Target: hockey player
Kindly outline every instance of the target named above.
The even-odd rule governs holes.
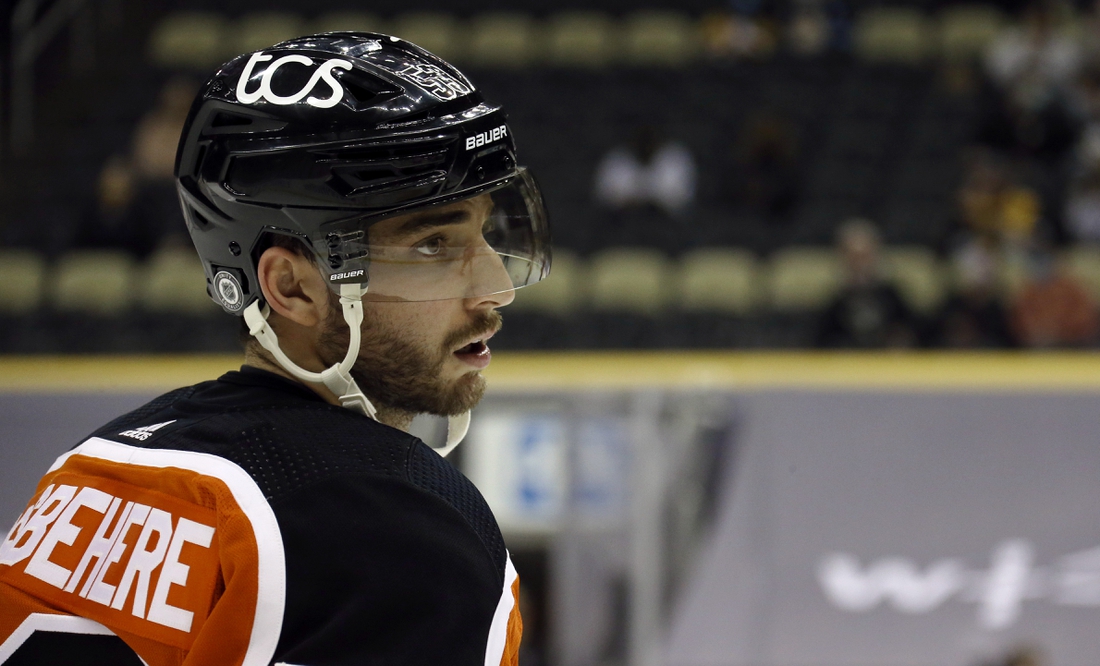
[[[460,440],[485,384],[479,373],[490,361],[488,340],[501,324],[496,309],[511,302],[513,290],[546,276],[550,259],[545,214],[535,182],[516,161],[511,133],[501,109],[486,103],[470,81],[450,65],[406,41],[372,33],[331,33],[292,40],[227,62],[200,90],[182,135],[175,172],[185,218],[208,278],[208,291],[226,312],[239,316],[251,337],[244,368],[211,381],[173,391],[106,425],[56,461],[0,547],[0,663],[17,664],[470,665],[516,664],[521,629],[517,577],[493,517],[478,491],[441,456]],[[417,412],[450,416],[447,446],[435,452],[405,430]]]

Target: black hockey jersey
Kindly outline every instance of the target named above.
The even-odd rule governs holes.
[[[480,494],[466,478],[417,438],[325,402],[303,385],[248,366],[212,381],[173,391],[114,421],[57,460],[0,547],[0,664],[286,665],[516,665],[522,624],[518,607],[518,579],[493,516]]]

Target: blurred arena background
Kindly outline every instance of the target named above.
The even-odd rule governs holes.
[[[179,129],[198,83],[226,58],[308,32],[357,28],[399,34],[454,62],[509,112],[521,158],[540,179],[550,212],[556,250],[551,278],[518,294],[494,343],[491,391],[457,460],[495,507],[525,584],[525,666],[1086,666],[1100,653],[1100,446],[1100,363],[1091,354],[1100,334],[1100,4],[1018,0],[984,3],[935,0],[618,0],[460,4],[443,0],[267,0],[17,0],[0,12],[0,519],[12,520],[51,460],[101,421],[163,390],[212,377],[238,364],[237,324],[209,300],[178,209],[171,174]],[[417,424],[426,439],[439,435],[437,422]]]

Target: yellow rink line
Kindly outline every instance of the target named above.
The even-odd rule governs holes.
[[[627,389],[643,387],[760,389],[826,389],[948,391],[1100,391],[1100,353],[914,353],[726,352],[615,352],[542,353],[498,352],[486,374],[492,390],[527,391],[594,389]],[[153,392],[206,380],[239,366],[242,357],[234,355],[167,356],[46,356],[0,357],[0,392]]]

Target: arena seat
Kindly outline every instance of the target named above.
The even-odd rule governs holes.
[[[515,300],[508,309],[564,314],[574,311],[584,301],[585,283],[582,263],[573,252],[563,249],[554,249],[551,273],[547,278],[533,285],[517,290]]]
[[[618,46],[619,36],[617,26],[607,14],[594,11],[570,11],[552,15],[544,25],[545,37],[546,61],[552,65],[595,68],[607,65],[611,60]]]
[[[884,276],[895,285],[909,306],[922,314],[932,314],[943,302],[946,295],[946,278],[945,271],[935,254],[930,248],[919,246],[896,246],[883,248],[882,259]]]
[[[1007,21],[1005,14],[995,6],[982,4],[968,4],[948,7],[940,12],[937,23],[939,56],[950,62],[964,62],[981,57],[987,48],[1003,29]]]
[[[166,68],[207,71],[211,66],[219,64],[227,55],[225,44],[228,20],[222,15],[211,12],[179,12],[167,16],[154,28],[148,42],[148,58],[153,65]]]
[[[601,349],[618,348],[655,348],[667,346],[669,341],[666,330],[670,318],[663,316],[673,292],[672,273],[668,260],[662,251],[646,248],[620,247],[606,250],[593,255],[589,262],[589,309],[581,319],[583,326],[574,326],[571,330],[572,338],[578,346]]]
[[[824,144],[821,148],[821,154],[834,158],[859,160],[865,162],[875,160],[890,149],[894,129],[888,119],[871,119],[864,117],[841,117],[833,120],[825,131]],[[824,165],[827,172],[843,178],[843,172],[837,174],[834,165]]]
[[[1079,244],[1064,251],[1060,258],[1061,264],[1067,273],[1079,280],[1096,303],[1100,304],[1100,244]]]
[[[623,22],[623,36],[621,59],[627,64],[639,66],[665,66],[676,67],[685,65],[700,54],[702,42],[697,25],[688,16],[674,11],[642,10],[627,16]]]
[[[671,273],[667,258],[661,251],[645,248],[610,248],[594,255],[589,261],[589,302],[594,309],[600,310],[655,315],[665,309],[671,295]]]
[[[171,248],[159,251],[150,257],[140,269],[141,280],[138,290],[137,300],[144,310],[151,312],[173,312],[200,315],[215,314],[220,310],[206,293],[206,278],[195,251],[190,248]]]
[[[851,157],[834,157],[823,150],[809,168],[806,189],[807,196],[817,198],[843,198],[858,199],[863,198],[874,192],[882,172],[878,165],[866,159]]]
[[[998,288],[1005,302],[1010,302],[1021,292],[1028,282],[1028,268],[1025,256],[1021,253],[1005,253],[998,258],[996,267]],[[962,283],[957,272],[953,277],[956,284]]]
[[[919,64],[930,54],[933,44],[930,23],[920,10],[910,7],[869,7],[859,13],[855,23],[853,37],[855,54],[862,59],[871,62],[889,62],[909,64]]]
[[[459,39],[460,28],[457,20],[451,15],[446,13],[422,11],[406,13],[398,16],[391,22],[390,27],[394,35],[412,42],[448,61],[461,61],[466,54],[463,46],[464,40]]]
[[[946,109],[931,108],[924,117],[914,118],[910,133],[909,152],[912,157],[926,157],[942,165],[951,166],[959,151],[972,137],[975,130],[972,120],[960,114],[943,113]]]
[[[476,66],[503,68],[520,68],[528,66],[540,55],[539,34],[535,22],[529,15],[515,12],[488,12],[474,17],[470,21],[466,61]]]
[[[959,184],[960,178],[959,168],[940,159],[930,158],[918,155],[906,159],[897,167],[891,190],[891,196],[919,199],[923,198],[938,199],[944,201],[951,201],[955,190]]]
[[[230,30],[229,39],[233,46],[233,53],[245,53],[262,49],[275,44],[304,34],[306,27],[299,15],[287,12],[254,12],[242,16]]]
[[[770,266],[765,270],[766,290],[771,308],[779,312],[804,312],[825,307],[841,285],[842,271],[839,259],[835,251],[831,249],[793,246],[776,251],[771,258]]]
[[[62,256],[53,268],[53,277],[51,293],[51,301],[55,311],[106,315],[119,315],[130,307],[134,299],[134,260],[123,251],[99,250],[77,250]]]
[[[20,315],[33,312],[39,307],[42,299],[45,270],[45,262],[39,254],[30,250],[4,249],[0,251],[0,314]]]
[[[357,11],[339,11],[327,13],[310,22],[307,31],[313,33],[318,33],[344,31],[357,31],[387,33],[388,27],[387,23],[377,15],[369,12]]]
[[[675,300],[681,309],[688,311],[701,311],[745,315],[750,314],[760,304],[762,296],[757,259],[752,252],[739,248],[705,248],[686,253],[681,257],[675,282],[678,293]]]
[[[954,211],[954,202],[949,198],[907,198],[903,196],[894,196],[886,201],[881,217],[883,235],[885,242],[893,244],[923,244],[932,246],[943,242],[950,232]]]

